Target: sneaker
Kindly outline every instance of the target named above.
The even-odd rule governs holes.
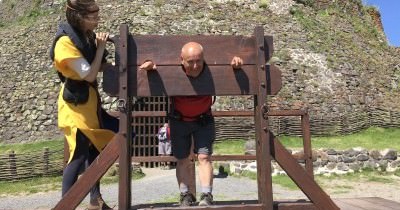
[[[195,203],[196,199],[190,192],[184,192],[186,193],[181,193],[180,196],[180,206],[184,207],[185,206],[191,206]]]
[[[111,210],[114,208],[109,207],[105,202],[101,196],[98,196],[96,200],[92,201],[90,201],[90,203],[88,207],[88,210]]]
[[[212,205],[213,201],[213,197],[211,193],[202,193],[200,197],[199,207],[200,206],[207,206]]]

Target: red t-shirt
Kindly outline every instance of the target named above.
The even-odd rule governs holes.
[[[200,115],[209,111],[212,105],[212,96],[175,96],[174,98],[173,96],[174,109],[180,113],[184,119],[185,117],[190,118],[194,118],[193,120],[188,120],[182,119],[185,121],[192,121],[196,120],[195,117],[197,117]]]

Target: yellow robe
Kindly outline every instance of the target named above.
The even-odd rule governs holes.
[[[75,106],[74,104],[65,102],[62,97],[64,88],[62,87],[58,99],[58,127],[63,131],[69,146],[69,154],[70,154],[68,162],[70,162],[73,156],[76,146],[76,136],[78,129],[86,136],[97,149],[99,151],[101,151],[113,137],[116,134],[110,130],[100,129],[98,116],[97,115],[97,92],[91,85],[89,89],[89,100],[84,104],[79,104]],[[83,57],[79,50],[77,49],[68,36],[63,36],[56,42],[54,53],[55,51],[54,64],[56,69],[66,77],[76,80],[82,80],[78,73],[71,69],[66,64],[67,59]]]

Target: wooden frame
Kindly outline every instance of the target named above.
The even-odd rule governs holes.
[[[266,104],[267,95],[277,94],[281,86],[281,77],[280,72],[275,66],[266,64],[273,52],[272,36],[264,36],[263,27],[256,27],[253,36],[155,36],[130,36],[127,25],[121,25],[120,35],[114,38],[116,49],[116,66],[104,72],[104,89],[109,95],[119,96],[118,105],[120,121],[120,131],[82,176],[72,187],[54,209],[74,209],[82,200],[93,186],[119,156],[120,179],[119,184],[119,209],[131,209],[131,158],[130,151],[131,145],[132,97],[137,96],[209,95],[253,95],[255,107],[256,150],[258,193],[258,201],[254,203],[241,204],[218,205],[210,207],[194,207],[198,209],[237,209],[241,208],[270,210],[275,209],[317,209],[332,210],[339,209],[326,193],[320,188],[309,171],[313,169],[310,165],[306,166],[307,170],[301,167],[298,163],[269,130],[267,119],[270,113]],[[312,202],[275,202],[272,198],[271,158],[275,159],[305,194]],[[203,45],[207,64],[202,74],[197,78],[193,79],[186,76],[183,71],[177,71],[180,67],[179,56],[181,47],[188,41],[196,41]],[[154,60],[158,67],[158,71],[153,72],[137,71],[138,64],[149,58]],[[229,63],[234,55],[239,56],[244,60],[242,70],[233,71]],[[227,156],[221,158],[227,160],[231,157]],[[164,208],[168,209],[185,209],[183,208]],[[303,123],[308,124],[306,117]],[[304,155],[310,158],[311,153]]]

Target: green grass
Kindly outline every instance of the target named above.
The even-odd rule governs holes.
[[[400,150],[400,128],[382,128],[372,127],[354,134],[345,135],[341,136],[319,137],[311,137],[313,149],[323,148],[342,149],[348,149],[357,147],[361,147],[367,149],[377,149],[379,150],[389,148]],[[219,141],[214,144],[214,154],[244,154],[245,150],[245,140],[227,140]],[[282,136],[277,137],[282,143],[282,144],[289,148],[303,148],[302,137]]]
[[[232,154],[244,154],[245,148],[245,140],[241,140],[235,139],[236,140],[231,140],[219,141],[214,144],[213,148],[214,154],[225,154],[223,155]]]
[[[357,133],[348,135],[341,136],[323,137],[312,137],[312,148],[324,148],[343,149],[347,149],[357,147],[361,147],[367,149],[382,149],[391,148],[399,150],[400,148],[400,128],[380,128],[372,127]],[[287,147],[292,148],[302,148],[302,138],[298,137],[292,137],[282,136],[278,137],[283,144]]]
[[[0,183],[0,197],[8,196],[13,195],[18,195],[31,194],[40,192],[57,191],[61,191],[62,176],[56,176],[52,177],[40,177],[31,179],[12,182],[8,182],[2,181]],[[113,176],[109,176],[105,175],[101,180],[101,184],[104,185],[110,184],[117,183],[119,179],[119,175]],[[137,172],[132,174],[132,179],[137,180],[146,176],[144,175],[146,174]]]
[[[43,177],[35,178],[27,180],[12,182],[0,182],[0,197],[2,197],[12,195],[30,194],[40,192],[45,192],[57,190],[61,190],[61,176],[56,176],[58,177]]]
[[[41,151],[46,147],[51,148],[51,150],[55,150],[62,149],[64,146],[64,142],[60,139],[55,139],[57,140],[41,141],[26,143],[6,144],[0,144],[0,154],[7,154],[11,151],[13,151],[18,154],[19,153],[31,153],[35,151]]]
[[[361,172],[349,173],[341,175],[332,174],[331,176],[317,175],[315,177],[316,181],[324,188],[333,188],[328,185],[332,185],[332,180],[339,180],[348,181],[348,184],[358,182],[358,183],[371,182],[375,182],[385,184],[396,184],[396,182],[393,178],[393,176],[400,176],[400,170],[393,172],[389,172],[375,171],[371,169],[369,171],[368,169]],[[278,175],[272,177],[272,182],[285,188],[291,190],[299,190],[299,189],[292,179],[286,175]],[[338,185],[333,185],[334,190],[335,188],[335,193],[345,193],[354,188],[349,185],[342,184]],[[241,177],[246,177],[256,181],[258,175],[254,172],[247,171],[243,171],[240,175],[235,174],[231,174],[232,176]]]

